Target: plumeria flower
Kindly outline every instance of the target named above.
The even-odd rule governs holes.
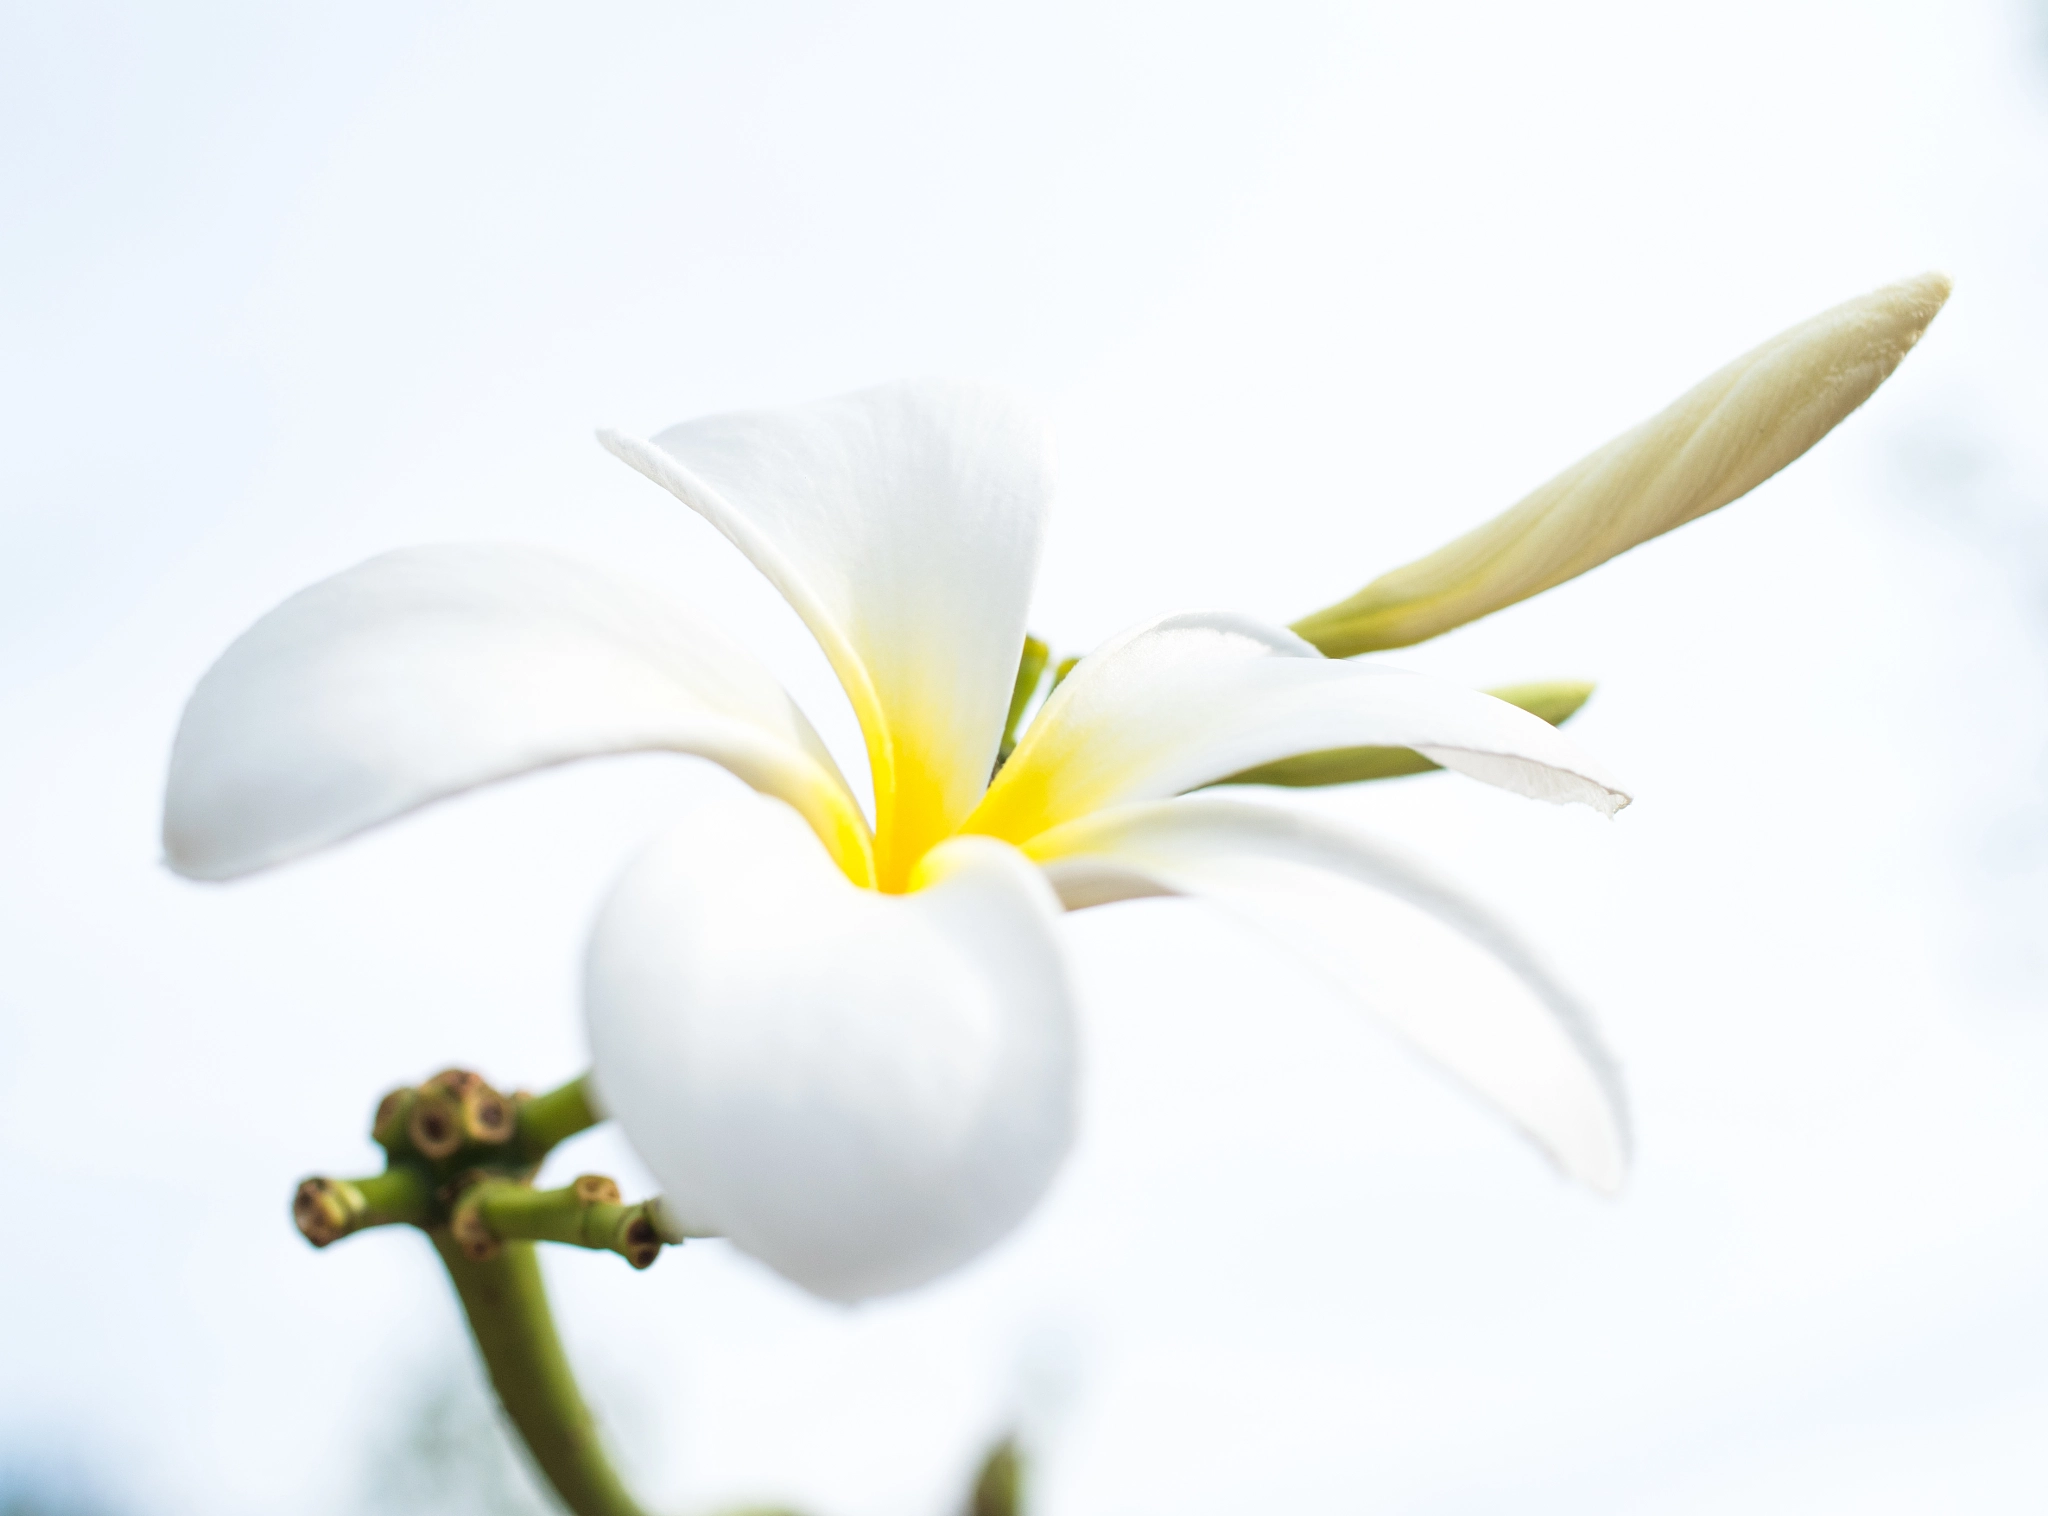
[[[664,1187],[664,1205],[691,1231],[716,1232],[814,1293],[847,1301],[915,1286],[973,1259],[1013,1229],[1045,1192],[1073,1141],[1077,1058],[1073,998],[1058,931],[1060,913],[1142,896],[1192,896],[1234,914],[1319,965],[1589,1186],[1611,1192],[1627,1167],[1627,1116],[1613,1064],[1573,999],[1488,914],[1385,845],[1307,812],[1195,791],[1305,757],[1402,751],[1529,797],[1614,812],[1628,801],[1619,784],[1548,722],[1501,700],[1415,673],[1325,655],[1416,640],[1524,597],[1740,494],[1811,444],[1887,375],[1937,309],[1946,287],[1923,279],[1852,302],[1758,350],[1480,531],[1289,631],[1224,611],[1170,615],[1130,629],[1077,664],[998,768],[1051,487],[1042,433],[1013,399],[992,389],[947,382],[900,383],[792,409],[715,416],[605,446],[713,523],[780,589],[820,643],[858,715],[873,781],[870,810],[770,671],[681,603],[616,572],[535,547],[464,545],[397,550],[310,587],[263,618],[228,649],[192,695],[171,756],[164,836],[170,866],[195,879],[226,880],[304,855],[445,797],[520,773],[601,754],[665,750],[713,760],[753,789],[656,839],[612,890],[588,946],[584,1006],[598,1097]],[[1398,971],[1438,948],[1420,982]]]

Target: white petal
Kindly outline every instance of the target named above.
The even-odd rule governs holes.
[[[1045,439],[1036,422],[1000,390],[925,380],[900,383],[799,407],[710,417],[669,428],[649,442],[601,432],[603,444],[709,519],[773,581],[812,629],[844,684],[865,730],[876,785],[878,873],[885,888],[898,889],[925,848],[951,832],[974,805],[993,766],[1025,633],[1025,617],[1051,486]]]
[[[505,545],[449,545],[399,551],[376,558],[299,593],[261,619],[226,651],[191,696],[175,741],[166,796],[164,838],[169,865],[192,878],[225,879],[304,854],[445,796],[502,778],[590,755],[669,749],[710,758],[802,812],[853,878],[870,874],[865,821],[827,751],[773,676],[746,652],[654,590],[595,566],[543,550]]]
[[[1294,623],[1296,630],[1335,657],[1413,644],[1571,579],[1621,552],[1730,503],[1797,459],[1864,402],[1897,367],[1942,307],[1951,289],[1947,277],[1933,272],[1877,289],[1798,324],[1731,362],[1658,413],[1572,465],[1502,514],[1425,557],[1381,576],[1349,598]]]
[[[1571,1176],[1605,1193],[1617,1191],[1626,1174],[1629,1144],[1625,1098],[1616,1068],[1584,1010],[1507,930],[1476,905],[1393,851],[1323,819],[1234,800],[1196,797],[1107,811],[1042,835],[1027,847],[1072,909],[1139,895],[1170,893],[1205,898],[1290,946],[1358,996],[1409,1041],[1518,1124]]]
[[[664,1186],[665,1201],[690,1228],[719,1233],[815,1294],[848,1301],[913,1287],[970,1261],[1017,1226],[1049,1184],[1072,1140],[1076,1049],[1068,989],[1054,929],[1059,903],[1023,856],[990,839],[958,838],[933,851],[912,894],[885,895],[851,886],[792,814],[751,799],[676,829],[634,864],[603,911],[588,952],[586,1011],[601,1102]]]
[[[1538,799],[1582,802],[1611,815],[1629,798],[1573,742],[1537,716],[1461,686],[1381,665],[1326,659],[1296,635],[1247,618],[1218,612],[1173,615],[1126,633],[1080,663],[1054,694],[994,782],[967,828],[1021,843],[1038,832],[1105,806],[1171,796],[1295,754],[1361,746],[1408,747],[1451,769]]]

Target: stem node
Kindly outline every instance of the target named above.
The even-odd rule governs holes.
[[[473,1188],[456,1203],[450,1218],[449,1231],[454,1243],[471,1262],[486,1263],[502,1253],[502,1243],[483,1216],[479,1198],[483,1185]]]
[[[536,1192],[531,1180],[549,1151],[600,1120],[584,1078],[543,1094],[502,1095],[473,1071],[449,1067],[418,1086],[393,1089],[377,1105],[370,1134],[386,1153],[385,1172],[353,1180],[313,1176],[299,1184],[291,1205],[296,1226],[312,1245],[321,1248],[366,1227],[406,1223],[426,1230],[447,1268],[500,1401],[554,1490],[575,1516],[645,1516],[613,1469],[561,1351],[532,1245],[542,1240],[618,1252],[638,1270],[652,1263],[663,1243],[655,1200],[625,1206],[615,1180],[587,1173],[558,1190]]]
[[[451,1095],[430,1085],[419,1092],[408,1119],[407,1134],[413,1147],[424,1157],[437,1161],[450,1157],[463,1146],[464,1138],[459,1105]]]
[[[315,1248],[323,1248],[358,1228],[368,1209],[367,1202],[357,1187],[351,1183],[315,1176],[301,1182],[293,1200],[293,1217],[298,1229]]]

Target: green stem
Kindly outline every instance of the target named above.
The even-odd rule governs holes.
[[[971,1490],[965,1516],[1019,1516],[1024,1508],[1025,1463],[1015,1437],[1005,1437],[994,1446],[986,1456]]]
[[[513,1146],[520,1157],[536,1165],[559,1143],[597,1124],[603,1119],[593,1103],[588,1075],[584,1075],[550,1092],[520,1100],[516,1114]]]
[[[417,1170],[408,1166],[390,1169],[382,1174],[347,1180],[316,1176],[302,1182],[294,1198],[294,1219],[303,1235],[317,1247],[324,1247],[340,1238],[369,1227],[405,1223],[426,1226],[432,1220],[434,1201],[431,1185]]]
[[[1023,715],[1042,681],[1049,654],[1048,645],[1035,637],[1027,636],[1024,643],[999,748],[996,766],[998,770],[1015,748]]]
[[[616,1183],[601,1175],[585,1175],[557,1190],[539,1191],[515,1182],[488,1179],[475,1185],[459,1203],[450,1229],[469,1257],[478,1257],[477,1230],[465,1213],[472,1208],[486,1242],[545,1241],[617,1252],[640,1270],[652,1264],[664,1242],[656,1200],[629,1205],[623,1204]]]
[[[555,1328],[533,1243],[524,1241],[506,1242],[493,1259],[479,1262],[466,1257],[444,1226],[429,1232],[453,1283],[501,1404],[524,1440],[538,1466],[573,1516],[646,1516],[614,1470],[603,1447],[593,1415],[582,1398]]]

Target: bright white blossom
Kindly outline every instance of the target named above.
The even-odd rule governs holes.
[[[1048,699],[993,780],[1051,488],[1040,431],[1013,400],[992,389],[929,381],[896,384],[807,406],[690,421],[644,441],[604,434],[605,445],[712,522],[777,586],[818,638],[859,716],[873,781],[872,810],[861,805],[809,723],[761,663],[669,597],[606,569],[533,547],[417,547],[374,559],[293,596],[233,644],[195,690],[175,742],[166,804],[165,851],[181,874],[219,881],[292,859],[466,788],[598,754],[667,749],[720,763],[756,790],[655,840],[604,905],[587,953],[585,1005],[596,1089],[689,1229],[716,1232],[814,1292],[845,1301],[907,1288],[967,1262],[1015,1228],[1050,1184],[1073,1138],[1077,1054],[1058,914],[1140,895],[1192,895],[1240,917],[1320,966],[1594,1188],[1614,1190],[1627,1166],[1626,1117],[1613,1065],[1572,999],[1487,915],[1381,844],[1299,811],[1187,792],[1298,754],[1363,747],[1415,749],[1443,766],[1522,794],[1614,812],[1628,797],[1560,731],[1510,704],[1417,674],[1327,658],[1296,634],[1229,613],[1176,614],[1129,630],[1080,663]]]

